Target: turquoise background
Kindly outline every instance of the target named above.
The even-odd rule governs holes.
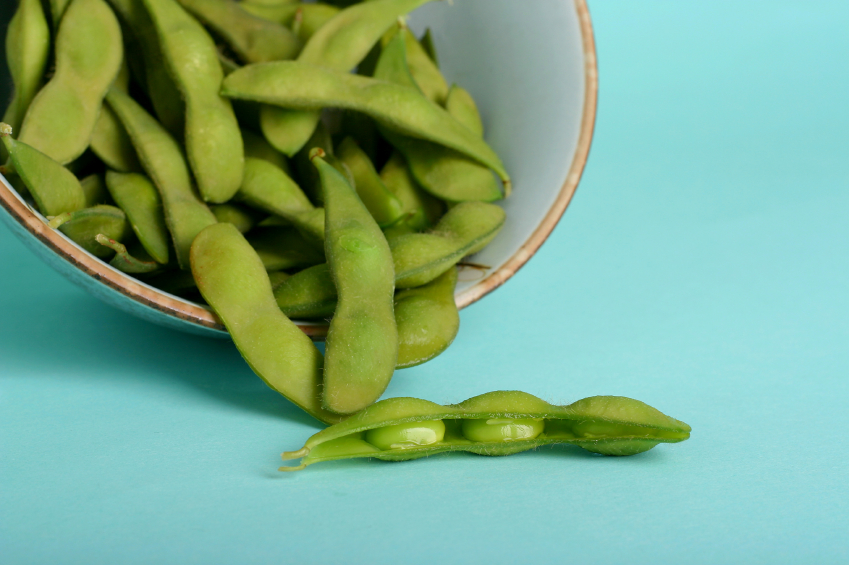
[[[462,329],[454,348],[425,367],[400,372],[387,393],[454,402],[493,389],[522,389],[559,403],[601,393],[633,396],[693,425],[692,440],[629,458],[602,458],[564,447],[502,458],[453,455],[399,464],[359,461],[320,465],[298,474],[277,473],[280,451],[299,447],[318,427],[254,376],[231,345],[153,326],[112,309],[60,278],[0,227],[0,560],[4,563],[566,563],[848,563],[849,389],[849,102],[849,2],[700,2],[596,0],[590,4],[597,39],[601,84],[597,127],[589,163],[574,201],[549,241],[529,264],[501,289],[462,313]]]

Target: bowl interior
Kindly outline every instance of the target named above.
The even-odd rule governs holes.
[[[425,5],[410,16],[410,27],[419,34],[429,27],[434,37],[441,67],[447,79],[469,89],[480,107],[488,141],[501,156],[515,183],[512,197],[500,203],[508,213],[505,227],[489,247],[468,261],[475,265],[462,267],[455,297],[459,306],[465,307],[499,286],[520,268],[544,241],[564,211],[580,177],[590,144],[595,110],[595,58],[588,16],[583,0],[547,0],[544,4],[545,17],[541,17],[542,6],[530,11],[524,0],[458,0],[454,3],[436,2]],[[209,310],[140,283],[87,254],[60,233],[39,226],[41,218],[25,206],[2,178],[0,217],[30,248],[61,273],[105,301],[148,320],[187,331],[212,335],[227,335]],[[299,324],[310,336],[321,337],[325,330],[322,324]],[[5,73],[0,91],[9,89],[10,78]]]

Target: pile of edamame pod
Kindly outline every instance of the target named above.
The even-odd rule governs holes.
[[[454,298],[458,264],[490,243],[504,224],[505,213],[495,202],[510,195],[511,179],[498,155],[485,143],[483,123],[471,94],[443,78],[430,32],[418,39],[406,26],[404,16],[432,0],[385,0],[302,3],[279,0],[51,0],[46,14],[41,0],[21,0],[7,33],[7,55],[16,91],[0,125],[2,170],[11,183],[57,230],[103,261],[159,289],[208,304],[223,322],[244,359],[268,385],[330,427],[309,440],[305,448],[288,456],[305,457],[301,467],[318,461],[354,457],[402,460],[454,449],[499,456],[551,443],[571,443],[598,453],[624,456],[689,437],[689,427],[637,401],[616,397],[597,397],[559,408],[522,393],[492,393],[445,408],[412,398],[378,401],[396,369],[419,365],[441,354],[458,334],[459,318]],[[291,319],[330,319],[324,356]]]

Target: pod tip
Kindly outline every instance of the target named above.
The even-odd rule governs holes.
[[[316,147],[311,149],[309,153],[309,157],[311,161],[317,158],[325,158],[326,154],[324,150],[320,147]]]

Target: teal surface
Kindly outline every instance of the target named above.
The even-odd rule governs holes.
[[[521,389],[561,404],[599,393],[636,397],[693,426],[693,439],[629,458],[601,458],[566,447],[501,458],[454,455],[396,464],[362,461],[322,464],[296,474],[278,474],[279,452],[300,447],[318,426],[255,378],[231,345],[150,325],[100,303],[45,266],[2,227],[0,233],[0,563],[29,563],[241,563],[497,564],[504,563],[848,563],[849,431],[849,103],[849,2],[592,2],[602,87],[595,140],[585,176],[563,221],[535,258],[501,289],[463,312],[458,342],[435,362],[399,373],[387,393],[452,403],[492,389]]]

